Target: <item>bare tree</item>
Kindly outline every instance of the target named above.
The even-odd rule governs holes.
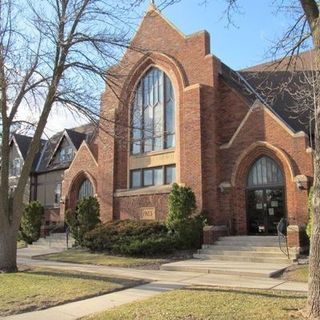
[[[40,1],[22,0],[0,0],[0,90],[1,120],[1,166],[0,199],[0,272],[13,272],[17,270],[16,257],[16,240],[19,227],[23,203],[23,196],[34,158],[39,149],[42,136],[50,113],[53,108],[68,108],[77,114],[81,113],[94,121],[98,120],[101,90],[106,83],[111,91],[117,75],[105,71],[116,63],[124,48],[128,45],[128,36],[131,27],[129,21],[130,13],[135,1],[125,0],[119,5],[117,1],[107,0],[44,0]],[[39,117],[37,123],[32,123],[34,134],[24,163],[19,181],[14,193],[9,193],[9,143],[12,130],[21,123],[17,119],[21,109],[39,113]]]

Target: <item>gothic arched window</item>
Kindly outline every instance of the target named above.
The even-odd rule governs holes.
[[[131,138],[131,154],[139,154],[171,148],[175,146],[175,101],[172,83],[165,73],[157,68],[154,67],[149,70],[139,82],[132,108],[132,116],[131,123],[132,127]]]
[[[93,188],[92,184],[89,179],[85,179],[82,183],[79,190],[78,195],[78,200],[83,200],[81,199],[87,198],[91,196],[93,196]]]
[[[248,177],[247,185],[249,188],[256,187],[270,186],[275,185],[279,186],[283,185],[284,181],[282,172],[280,168],[276,162],[272,159],[268,157],[261,157],[253,164],[250,170]]]

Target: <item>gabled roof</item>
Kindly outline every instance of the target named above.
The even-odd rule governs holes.
[[[33,137],[28,136],[15,133],[14,135],[13,133],[12,141],[14,141],[23,159],[24,160],[25,160],[29,149],[29,147],[33,138]],[[40,145],[40,149],[38,153],[36,154],[32,167],[32,171],[34,171],[39,160],[41,153],[43,147],[47,140],[41,139]]]
[[[13,137],[13,139],[16,143],[17,148],[19,149],[20,153],[23,158],[24,161],[26,158],[29,147],[32,140],[32,137],[18,134],[14,134]]]
[[[314,54],[309,51],[303,54],[301,58],[298,57],[294,58],[299,65],[300,71],[287,70],[284,64],[289,62],[287,57],[275,71],[275,62],[266,63],[247,69],[238,71],[234,71],[222,62],[220,75],[225,82],[242,96],[251,106],[254,101],[258,99],[266,106],[277,116],[291,129],[295,132],[303,131],[309,135],[310,131],[310,123],[308,113],[297,113],[297,108],[301,102],[298,96],[295,97],[291,94],[299,88],[304,88],[304,90],[310,90],[305,80],[305,71],[307,71],[307,65],[310,65],[310,56]]]
[[[51,160],[53,159],[58,149],[64,138],[68,139],[71,143],[73,148],[77,151],[83,141],[90,142],[94,137],[96,133],[96,125],[92,124],[87,124],[82,126],[70,129],[66,129],[56,134],[49,139],[43,148],[41,156],[36,169],[38,173],[51,171],[58,170],[62,170],[67,169],[72,161],[54,164]]]
[[[306,70],[315,69],[315,64],[316,50],[309,50],[298,54],[300,55],[289,56],[260,64],[249,67],[241,70],[245,72],[260,71],[301,71]]]
[[[303,71],[298,71],[294,72],[288,71],[276,71],[274,72],[239,72],[243,77],[267,103],[278,116],[282,119],[296,132],[303,131],[308,135],[310,132],[310,126],[309,115],[306,109],[301,106],[305,102],[300,101],[302,97],[295,93],[299,87],[300,89],[310,93],[311,87],[305,80],[305,75]]]

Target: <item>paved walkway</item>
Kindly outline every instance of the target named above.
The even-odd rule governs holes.
[[[86,265],[36,260],[31,260],[29,255],[23,254],[19,254],[18,263],[33,266],[38,266],[63,270],[71,270],[111,276],[134,278],[147,280],[152,283],[143,285],[117,292],[108,294],[102,296],[58,306],[44,310],[21,314],[0,319],[13,320],[37,320],[43,319],[48,320],[55,319],[64,320],[77,319],[94,313],[103,311],[123,304],[148,298],[164,292],[173,290],[192,285],[211,286],[218,286],[238,288],[249,288],[273,290],[283,290],[307,292],[307,283],[290,282],[279,279],[213,274],[157,270],[144,270],[125,268],[107,267],[91,265]]]
[[[93,298],[54,307],[44,310],[32,312],[1,318],[0,319],[13,320],[74,320],[110,309],[124,304],[149,298],[161,293],[178,289],[183,287],[183,285],[163,282],[154,283],[143,285],[121,291],[108,294]]]

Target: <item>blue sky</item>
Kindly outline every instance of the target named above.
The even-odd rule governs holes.
[[[241,13],[236,13],[232,16],[237,27],[231,25],[227,28],[227,20],[223,13],[226,7],[225,0],[208,0],[206,5],[200,5],[201,0],[182,0],[181,2],[165,9],[162,13],[185,34],[190,34],[197,31],[205,29],[211,34],[211,52],[217,56],[224,62],[234,69],[240,69],[269,60],[270,56],[268,52],[274,40],[282,34],[288,24],[289,18],[282,13],[276,14],[277,8],[272,6],[273,0],[239,0]],[[154,1],[158,3],[162,1]]]

